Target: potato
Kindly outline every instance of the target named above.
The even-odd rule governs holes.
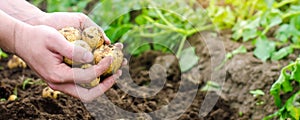
[[[13,57],[8,61],[7,65],[9,69],[12,69],[20,67],[21,68],[25,68],[28,66],[26,64],[22,59],[15,55],[13,55]]]
[[[98,77],[90,83],[88,84],[79,84],[82,86],[88,88],[94,87],[98,85],[100,81],[100,77]],[[82,69],[86,69],[92,66],[92,64],[85,64],[81,66]]]
[[[42,96],[43,98],[47,98],[48,97],[53,99],[57,99],[58,95],[62,93],[59,91],[55,91],[53,90],[49,87],[45,87],[42,92]]]
[[[82,33],[82,39],[88,43],[92,49],[95,49],[101,46],[104,42],[104,37],[100,29],[97,27],[91,26],[93,27],[89,27],[85,29]]]
[[[9,96],[8,101],[15,101],[17,98],[17,96],[13,94]]]
[[[59,31],[67,40],[71,42],[76,40],[80,40],[81,38],[81,32],[77,29],[73,27],[67,27],[63,28],[60,30]]]
[[[79,30],[78,30],[73,27],[67,27],[60,30],[59,30],[61,34],[63,34],[67,40],[76,45],[85,48],[90,51],[93,52],[94,57],[94,61],[93,64],[96,64],[105,57],[108,56],[112,56],[114,59],[113,63],[110,66],[102,75],[98,77],[90,83],[88,84],[78,84],[84,87],[90,88],[95,86],[99,84],[100,80],[100,77],[107,77],[111,75],[115,72],[120,68],[123,61],[123,55],[122,51],[115,46],[113,45],[105,45],[104,42],[104,36],[102,32],[99,28],[99,27],[92,26],[83,30],[81,34]],[[79,67],[84,69],[88,68],[92,66],[92,64],[84,64],[82,65],[81,63],[75,62],[67,58],[64,58],[64,62],[69,65],[71,65],[74,67]]]
[[[76,41],[72,41],[71,43],[77,46],[80,46],[88,50],[88,51],[92,51],[92,49],[90,47],[85,41],[81,40],[74,40]],[[81,64],[82,63],[72,61],[71,59],[64,57],[64,62],[68,64],[68,65],[72,65],[77,66]]]
[[[112,56],[113,58],[113,62],[110,66],[101,76],[105,77],[108,76],[112,75],[114,73],[121,67],[123,60],[123,56],[124,56],[121,50],[115,46],[113,45],[102,45],[101,47],[95,50],[93,54],[94,56],[94,63],[97,64],[105,57],[108,56]]]

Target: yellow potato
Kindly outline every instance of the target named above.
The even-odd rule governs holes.
[[[82,39],[88,43],[92,49],[95,49],[101,46],[104,42],[104,37],[101,31],[98,27],[92,26],[87,28],[82,32]]]
[[[100,77],[97,77],[97,78],[88,84],[79,84],[82,86],[86,88],[91,88],[97,86],[100,82]],[[91,64],[85,64],[81,66],[82,69],[86,69],[92,66]]]
[[[13,94],[9,96],[8,101],[15,101],[17,98],[17,96]]]
[[[94,63],[97,64],[105,57],[108,56],[112,56],[113,58],[113,62],[110,66],[101,76],[109,76],[116,72],[121,66],[123,61],[123,56],[124,56],[121,50],[115,46],[113,45],[102,45],[101,47],[95,50],[93,54],[94,54]]]
[[[48,97],[53,99],[57,99],[58,95],[62,93],[61,92],[52,90],[50,87],[45,87],[42,92],[42,96],[43,98],[47,98]]]
[[[77,29],[73,27],[67,27],[63,28],[60,30],[59,31],[67,40],[71,42],[76,40],[80,40],[81,38],[81,32]]]
[[[85,41],[81,40],[74,40],[76,41],[72,41],[71,43],[77,46],[80,46],[88,50],[88,51],[92,51],[92,49],[90,47]],[[64,62],[68,64],[68,65],[72,65],[77,66],[81,64],[81,63],[73,61],[71,59],[64,57]]]
[[[13,57],[8,61],[7,65],[9,69],[12,69],[20,67],[21,68],[25,68],[28,66],[26,64],[22,59],[15,55],[13,55]]]

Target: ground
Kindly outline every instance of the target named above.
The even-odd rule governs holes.
[[[37,81],[41,79],[29,68],[23,69],[20,68],[11,70],[7,68],[6,64],[9,58],[1,60],[0,66],[5,67],[0,70],[0,98],[6,98],[13,93],[14,88],[17,87],[18,99],[15,101],[0,101],[0,119],[79,119],[112,118],[126,118],[130,119],[117,110],[112,110],[110,106],[116,106],[126,111],[134,113],[149,113],[147,114],[140,114],[138,117],[146,119],[152,119],[164,117],[164,112],[158,113],[154,111],[161,110],[165,110],[164,106],[171,104],[171,100],[175,100],[176,95],[182,95],[178,101],[185,101],[189,99],[189,93],[197,93],[194,99],[190,99],[192,102],[178,119],[221,120],[225,119],[240,120],[246,120],[250,119],[257,120],[261,119],[277,110],[273,102],[273,98],[269,94],[269,90],[271,86],[278,78],[280,69],[291,61],[296,59],[296,54],[291,55],[281,61],[275,62],[269,61],[263,62],[254,57],[252,51],[245,54],[239,54],[235,56],[225,64],[225,71],[223,75],[225,81],[222,88],[222,93],[200,91],[207,81],[211,80],[214,75],[211,75],[212,67],[211,56],[217,54],[218,50],[209,51],[207,44],[211,44],[213,49],[215,45],[224,45],[226,52],[231,51],[237,48],[242,44],[245,45],[248,51],[254,50],[250,43],[242,43],[230,41],[228,35],[222,34],[219,40],[212,44],[203,41],[203,37],[198,34],[189,38],[189,42],[196,48],[196,53],[200,58],[199,63],[190,70],[190,72],[181,73],[176,59],[167,67],[166,82],[161,90],[153,96],[135,97],[126,93],[133,92],[130,86],[127,92],[123,91],[117,84],[115,85],[105,93],[106,100],[101,100],[102,98],[91,103],[84,104],[79,99],[62,94],[57,99],[45,98],[41,98],[42,89],[47,86],[44,84],[37,84],[27,85],[23,90],[22,85],[23,81],[29,78]],[[130,76],[137,85],[142,86],[147,86],[151,82],[149,75],[150,67],[154,64],[161,64],[166,61],[161,60],[166,56],[174,58],[173,54],[163,53],[156,51],[150,51],[137,57],[133,57],[129,59],[129,67],[122,68],[123,72],[131,74],[123,74],[117,82],[122,83],[125,87],[127,84],[122,82]],[[204,118],[199,117],[199,110],[207,94],[220,97],[213,108]],[[263,90],[265,95],[257,98],[248,92],[251,90],[255,90],[258,89]],[[167,109],[176,111],[176,107],[182,108],[183,104],[176,104]],[[180,85],[185,86],[179,93]],[[195,85],[199,89],[192,89]],[[180,80],[186,80],[181,84]],[[159,80],[161,78],[155,77]]]

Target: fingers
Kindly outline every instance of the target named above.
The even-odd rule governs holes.
[[[97,65],[94,65],[86,69],[76,68],[71,68],[68,66],[64,64],[61,65],[61,68],[57,68],[56,72],[50,80],[50,82],[58,84],[67,83],[89,83],[93,80],[95,79],[102,74],[109,68],[111,63],[112,63],[113,58],[111,57],[106,57],[100,61]]]
[[[93,54],[91,52],[84,48],[80,46],[77,46],[69,42],[61,35],[57,32],[57,34],[52,36],[56,36],[57,37],[51,40],[54,41],[50,43],[56,43],[54,44],[50,44],[48,45],[52,51],[53,51],[60,54],[65,57],[70,59],[76,62],[85,63],[91,62],[93,59]]]
[[[111,88],[117,78],[122,74],[121,71],[118,71],[117,73],[112,76],[111,76],[107,78],[102,82],[98,85],[90,89],[87,89],[82,87],[78,85],[73,83],[59,84],[49,84],[49,85],[52,89],[60,91],[75,97],[79,98],[84,102],[89,102],[98,97],[108,90],[110,88]]]

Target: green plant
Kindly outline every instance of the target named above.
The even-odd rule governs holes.
[[[251,0],[253,1],[246,0],[224,0],[223,3],[221,1],[217,0],[210,0],[210,2],[208,8],[206,9],[208,13],[208,14],[212,21],[218,28],[220,30],[231,28],[236,25],[236,21],[239,21],[251,18],[254,14],[255,14],[256,10],[262,10],[266,9],[266,5],[264,1],[262,0]]]
[[[254,104],[259,105],[263,105],[265,103],[261,98],[261,96],[264,96],[266,94],[261,90],[252,90],[248,92],[251,92],[249,93],[253,95],[253,97],[257,98],[256,103]]]
[[[3,51],[2,50],[0,47],[0,61],[2,57],[3,58],[7,58],[9,56]]]
[[[41,79],[37,80],[33,80],[32,78],[26,78],[24,81],[23,79],[22,88],[24,91],[26,87],[28,85],[38,84],[36,85],[46,85],[46,83],[44,83]]]
[[[5,101],[7,100],[4,98],[0,98],[0,102]]]
[[[261,90],[251,90],[250,93],[251,95],[252,93],[253,97],[256,97],[265,95],[265,93]]]
[[[292,53],[294,49],[299,49],[300,27],[299,28],[300,20],[299,22],[300,16],[300,2],[296,0],[287,0],[278,2],[274,0],[267,0],[270,2],[265,2],[266,6],[265,9],[257,9],[253,17],[249,17],[248,19],[238,21],[232,29],[233,33],[232,38],[235,40],[243,39],[243,41],[253,40],[256,47],[254,51],[254,55],[260,59],[264,61],[270,58],[273,60],[279,60]],[[280,28],[274,32],[270,31],[273,29],[276,29],[276,27]]]
[[[194,49],[184,46],[187,42],[188,37],[204,30],[210,30],[214,28],[213,24],[209,24],[208,18],[205,14],[204,10],[199,7],[194,9],[191,6],[195,4],[195,0],[190,0],[189,2],[178,0],[166,0],[162,1],[154,0],[145,0],[141,2],[137,0],[123,0],[125,1],[110,0],[99,4],[97,8],[89,15],[104,28],[107,35],[113,42],[120,41],[126,46],[124,50],[132,55],[139,55],[144,52],[150,50],[156,50],[164,52],[173,52],[181,61],[181,66],[192,66],[190,67],[181,69],[183,72],[186,71],[196,64],[199,58],[194,53]],[[191,59],[182,59],[182,57],[186,57]],[[138,13],[134,15],[129,13]],[[188,61],[197,61],[191,63]],[[184,55],[183,52],[189,53]]]
[[[202,87],[200,91],[217,91],[221,90],[221,85],[220,85],[217,83],[213,81],[209,81],[205,84],[206,85]]]
[[[238,54],[242,54],[247,53],[247,48],[246,50],[245,46],[241,45],[240,47],[236,49],[231,52],[227,53],[224,60],[223,60],[221,64],[216,67],[215,70],[218,70],[222,68],[228,60],[229,60],[234,56]]]
[[[300,91],[295,92],[292,96],[288,98],[288,100],[284,103],[282,103],[281,95],[287,93],[292,92],[294,88],[299,88],[300,80],[300,59],[299,57],[296,61],[288,65],[281,70],[281,73],[278,79],[272,86],[270,90],[270,94],[274,97],[276,106],[280,108],[279,111],[278,111],[273,114],[266,117],[265,116],[265,120],[266,120],[270,119],[279,115],[280,119],[285,119],[289,118],[295,120],[299,120],[300,118]]]
[[[47,6],[46,7],[46,11],[49,12],[63,12],[61,11],[70,12],[84,12],[85,9],[88,3],[92,1],[90,0],[30,0],[30,2],[36,6],[40,6],[43,2],[45,2]]]

